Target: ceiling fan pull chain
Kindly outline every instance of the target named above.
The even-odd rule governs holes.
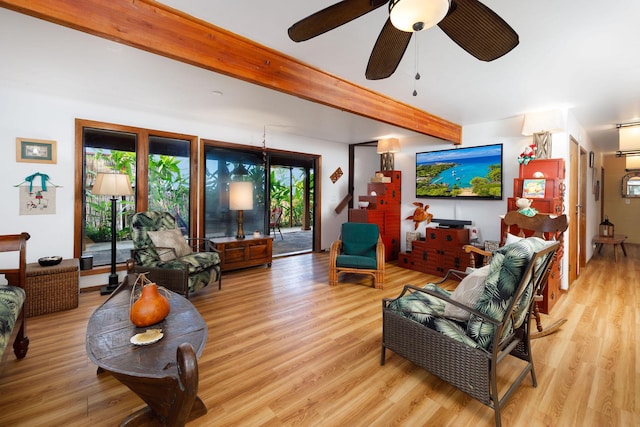
[[[416,73],[415,76],[414,87],[413,96],[417,96],[417,92],[416,85],[417,87],[417,82],[421,77],[419,73],[419,57],[418,38],[418,34],[416,31],[414,34],[415,62],[415,69]]]

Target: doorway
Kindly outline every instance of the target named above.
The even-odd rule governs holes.
[[[569,213],[569,250],[568,255],[569,271],[568,282],[569,286],[579,277],[581,270],[586,264],[586,234],[587,212],[586,206],[587,200],[587,153],[578,143],[574,138],[570,138],[569,188],[569,199],[568,203]]]
[[[273,256],[283,256],[311,252],[314,247],[314,226],[313,222],[315,205],[315,168],[313,159],[279,153],[269,155],[269,209],[270,213],[269,224],[270,232],[273,236]]]

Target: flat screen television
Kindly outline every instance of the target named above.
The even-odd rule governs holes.
[[[502,144],[491,145],[422,152],[416,154],[416,198],[448,198],[498,200],[502,200],[503,195],[502,172],[503,148]]]

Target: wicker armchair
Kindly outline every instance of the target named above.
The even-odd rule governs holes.
[[[219,290],[221,286],[221,270],[219,253],[212,248],[208,240],[204,239],[189,239],[184,237],[178,228],[174,216],[167,212],[146,211],[137,213],[132,217],[131,224],[132,239],[134,246],[132,253],[133,262],[129,266],[129,271],[137,273],[148,272],[147,278],[166,288],[183,295],[188,298],[189,294],[217,281]]]
[[[485,276],[478,299],[472,307],[452,298],[454,294],[434,284],[429,284],[422,288],[406,285],[398,298],[383,300],[383,320],[381,364],[385,363],[385,350],[389,349],[430,372],[488,406],[494,409],[496,426],[501,426],[500,410],[527,375],[531,375],[533,386],[537,385],[530,345],[529,328],[533,297],[546,280],[550,263],[560,244],[532,237],[499,249],[495,252],[490,264],[483,272]],[[503,394],[498,389],[497,366],[509,356],[513,356],[525,362],[517,377]],[[453,308],[465,313],[454,317],[444,315]]]
[[[338,283],[338,274],[344,272],[373,275],[375,288],[383,289],[385,265],[385,256],[384,245],[380,236],[377,224],[347,222],[342,225],[341,237],[332,243],[330,252],[329,271],[329,284],[333,286]]]

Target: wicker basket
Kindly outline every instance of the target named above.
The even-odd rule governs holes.
[[[68,259],[55,266],[44,267],[36,263],[27,264],[25,289],[27,294],[25,305],[25,313],[27,317],[31,317],[60,311],[78,307],[79,285],[79,278],[78,259]]]

